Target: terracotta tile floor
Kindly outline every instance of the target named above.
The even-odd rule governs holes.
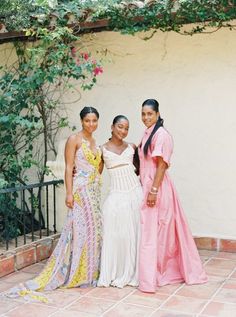
[[[47,304],[27,302],[21,299],[11,299],[0,297],[0,317],[60,317],[137,317],[205,317],[209,316],[220,317],[236,317],[236,253],[231,253],[217,252],[201,250],[200,254],[209,278],[209,283],[202,285],[198,285],[188,286],[184,284],[169,285],[159,288],[156,294],[147,294],[139,292],[136,288],[128,287],[123,289],[111,288],[94,288],[82,289],[58,290],[48,293],[49,302]],[[18,283],[30,279],[39,273],[43,267],[44,263],[38,263],[34,265],[0,279],[0,292],[4,291]]]

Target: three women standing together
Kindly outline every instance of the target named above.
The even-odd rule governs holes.
[[[99,116],[97,110],[92,107],[84,107],[80,114],[83,129],[77,134],[69,137],[65,149],[66,168],[65,172],[66,196],[66,204],[69,209],[67,219],[60,239],[46,266],[40,275],[33,280],[26,282],[20,290],[22,295],[28,294],[32,291],[50,290],[60,287],[76,287],[89,285],[125,287],[125,285],[138,286],[141,291],[148,292],[155,292],[158,286],[181,282],[188,284],[203,283],[208,280],[203,269],[199,255],[179,202],[175,189],[167,171],[169,165],[173,147],[172,137],[163,126],[163,121],[160,116],[158,102],[153,99],[147,99],[142,106],[142,120],[147,129],[138,148],[138,152],[140,160],[140,177],[141,183],[136,175],[133,160],[135,145],[125,142],[129,127],[129,120],[124,116],[116,116],[112,125],[112,136],[102,147],[97,147],[92,133],[97,129]],[[110,176],[110,190],[100,213],[100,178],[104,162]],[[15,293],[19,294],[19,288],[15,288]]]

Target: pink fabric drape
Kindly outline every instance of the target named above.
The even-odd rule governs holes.
[[[166,171],[157,196],[157,202],[155,207],[148,207],[146,203],[146,197],[152,186],[157,167],[156,160],[156,156],[161,156],[165,162],[169,165],[173,149],[173,144],[172,137],[163,127],[159,128],[153,137],[150,149],[147,156],[144,157],[143,148],[154,127],[147,129],[142,140],[142,146],[139,150],[140,162],[140,174],[144,195],[141,213],[141,238],[140,249],[139,272],[139,289],[148,292],[155,292],[157,287],[160,286],[181,282],[188,284],[195,284],[204,283],[208,280],[204,270],[194,241],[178,198],[177,193],[167,171]]]

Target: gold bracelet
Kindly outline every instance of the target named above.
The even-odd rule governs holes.
[[[159,193],[157,192],[149,191],[149,193],[153,195],[157,195]]]
[[[158,192],[158,188],[153,186],[152,185],[151,190],[152,192],[156,192],[157,193]]]

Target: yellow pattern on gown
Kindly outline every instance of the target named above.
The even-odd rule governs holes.
[[[96,285],[99,269],[101,242],[101,224],[100,197],[101,177],[99,173],[99,167],[101,160],[101,151],[97,147],[97,152],[95,156],[89,147],[89,143],[83,139],[81,147],[76,151],[75,160],[76,171],[73,180],[73,186],[74,206],[68,212],[64,227],[57,245],[42,272],[35,278],[13,288],[6,295],[12,297],[22,296],[39,300],[46,301],[46,297],[39,292],[52,290],[60,287],[64,288],[77,287],[87,285]]]

